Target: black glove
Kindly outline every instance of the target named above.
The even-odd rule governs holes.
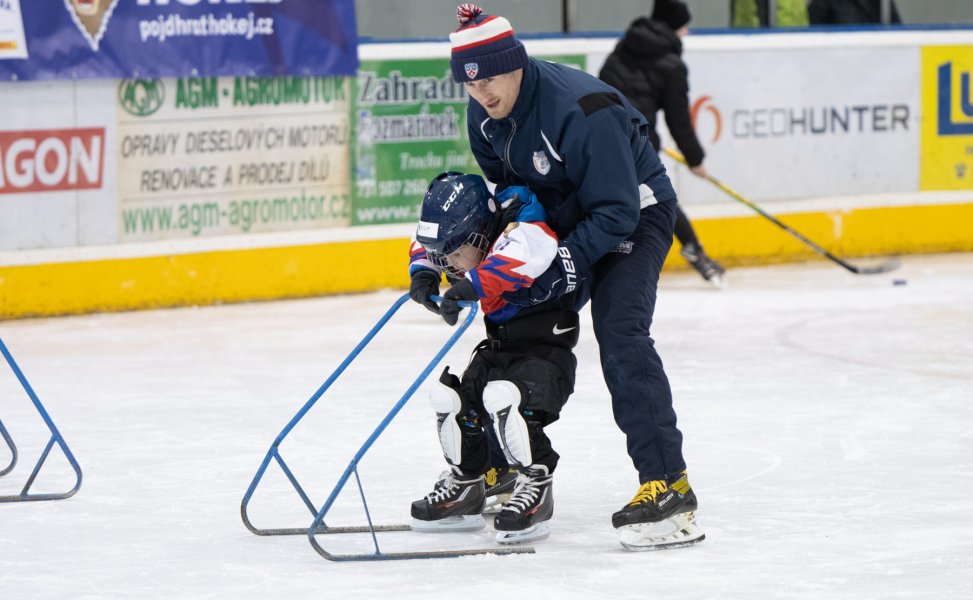
[[[509,223],[517,221],[521,210],[532,193],[526,186],[511,186],[497,193],[495,197],[500,204],[501,212],[500,224],[505,228]]]
[[[475,301],[479,299],[471,280],[463,278],[443,294],[441,303],[438,309],[439,313],[447,324],[453,326],[457,323],[459,313],[461,309],[458,303],[461,301]]]
[[[415,271],[411,276],[411,281],[409,293],[411,299],[436,314],[440,313],[439,305],[429,297],[439,295],[439,287],[441,280],[441,275],[434,271],[424,268]]]
[[[583,258],[576,259],[567,245],[562,241],[558,247],[557,255],[547,270],[535,279],[530,287],[525,287],[515,291],[503,293],[501,297],[509,303],[522,306],[532,306],[574,291],[583,279],[588,279],[588,270]]]
[[[457,376],[449,371],[449,366],[446,366],[439,379],[440,383],[455,390],[458,394],[460,392],[461,382]]]

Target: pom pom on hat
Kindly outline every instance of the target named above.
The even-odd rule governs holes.
[[[458,6],[456,16],[460,26],[461,27],[465,26],[469,21],[483,13],[482,9],[477,5],[469,3],[465,3]]]
[[[450,63],[453,80],[457,82],[474,81],[508,73],[527,66],[528,59],[524,45],[518,40],[509,20],[499,16],[485,15],[480,7],[473,4],[466,3],[458,6],[456,14],[460,27],[449,35],[452,48]]]
[[[691,18],[691,14],[688,6],[679,0],[655,0],[654,8],[650,18],[664,23],[674,31],[681,28],[690,22]]]

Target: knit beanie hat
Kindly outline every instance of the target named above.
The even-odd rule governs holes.
[[[664,23],[674,31],[679,29],[689,23],[691,19],[691,14],[689,8],[684,3],[679,0],[655,0],[654,8],[650,18]]]
[[[483,79],[515,71],[528,65],[528,58],[523,44],[518,40],[510,23],[507,19],[497,16],[485,15],[480,7],[469,3],[458,6],[457,17],[460,27],[449,35],[452,48],[450,63],[453,80],[458,83]]]

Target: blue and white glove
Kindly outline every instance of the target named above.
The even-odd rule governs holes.
[[[525,287],[513,292],[502,293],[502,298],[512,304],[523,306],[532,306],[574,291],[582,281],[588,278],[589,272],[585,259],[579,254],[572,253],[571,249],[563,241],[558,244],[557,255],[546,271],[536,278],[530,287]]]

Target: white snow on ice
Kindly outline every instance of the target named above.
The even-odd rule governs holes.
[[[973,254],[906,257],[899,272],[857,277],[828,262],[730,270],[728,288],[717,292],[688,272],[664,273],[653,332],[672,383],[692,483],[700,499],[698,518],[708,537],[699,546],[663,552],[628,553],[619,547],[609,517],[635,494],[637,479],[612,416],[587,315],[580,347],[577,389],[549,433],[562,457],[555,478],[556,507],[551,536],[530,555],[339,563],[323,560],[302,536],[257,537],[243,528],[240,502],[266,452],[283,427],[402,291],[302,300],[3,322],[0,333],[83,468],[84,482],[76,497],[61,501],[0,504],[0,599],[431,598],[971,598],[973,588]],[[400,311],[284,441],[280,453],[319,507],[358,449],[449,335],[450,329],[412,302]],[[363,458],[359,470],[372,518],[379,524],[406,523],[410,502],[426,493],[443,467],[430,409],[420,390]],[[0,495],[18,494],[50,435],[5,363],[0,362],[0,416],[21,452],[16,470],[0,479]],[[313,516],[272,463],[248,508],[257,527],[308,527]],[[472,534],[379,533],[381,551],[495,547],[491,528]],[[63,491],[73,485],[73,474],[56,448],[32,491]],[[327,520],[330,525],[363,524],[360,497],[352,477]],[[330,552],[373,552],[370,537],[317,536]],[[445,361],[460,371],[483,329],[475,323]],[[0,471],[10,454],[0,442]]]

